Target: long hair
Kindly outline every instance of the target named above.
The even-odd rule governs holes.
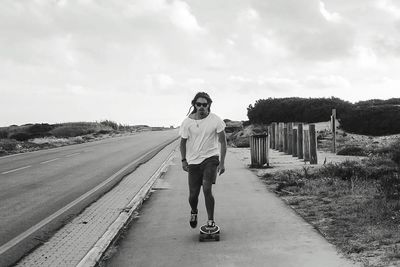
[[[198,98],[203,98],[207,99],[208,104],[208,111],[210,114],[210,111],[212,100],[210,96],[205,92],[198,92],[195,96],[191,102],[191,107],[190,107],[188,112],[187,115],[190,113],[191,114],[193,114],[197,112],[196,102]],[[194,111],[190,112],[192,108],[194,109],[192,110]]]

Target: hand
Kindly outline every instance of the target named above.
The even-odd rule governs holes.
[[[183,161],[182,164],[182,169],[187,172],[188,172],[189,168],[188,170],[188,165],[187,161]]]
[[[220,163],[217,168],[217,173],[219,173],[219,175],[222,175],[225,171],[224,163]]]

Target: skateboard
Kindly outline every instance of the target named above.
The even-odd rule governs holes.
[[[201,242],[209,240],[220,241],[220,227],[216,225],[215,224],[215,228],[211,228],[207,227],[207,224],[200,226],[200,230],[199,241]]]

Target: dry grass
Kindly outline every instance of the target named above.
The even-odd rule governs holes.
[[[370,179],[355,179],[322,175],[321,169],[315,169],[311,170],[304,168],[299,170],[290,170],[268,173],[261,177],[269,189],[278,195],[300,215],[317,229],[327,240],[335,245],[350,258],[362,263],[366,266],[400,266],[400,199],[386,199],[381,190],[379,181]],[[333,168],[340,168],[339,164]]]

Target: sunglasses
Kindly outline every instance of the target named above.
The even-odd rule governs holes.
[[[202,107],[200,106],[207,107],[208,105],[208,103],[203,103],[197,102],[194,104],[198,107]]]

